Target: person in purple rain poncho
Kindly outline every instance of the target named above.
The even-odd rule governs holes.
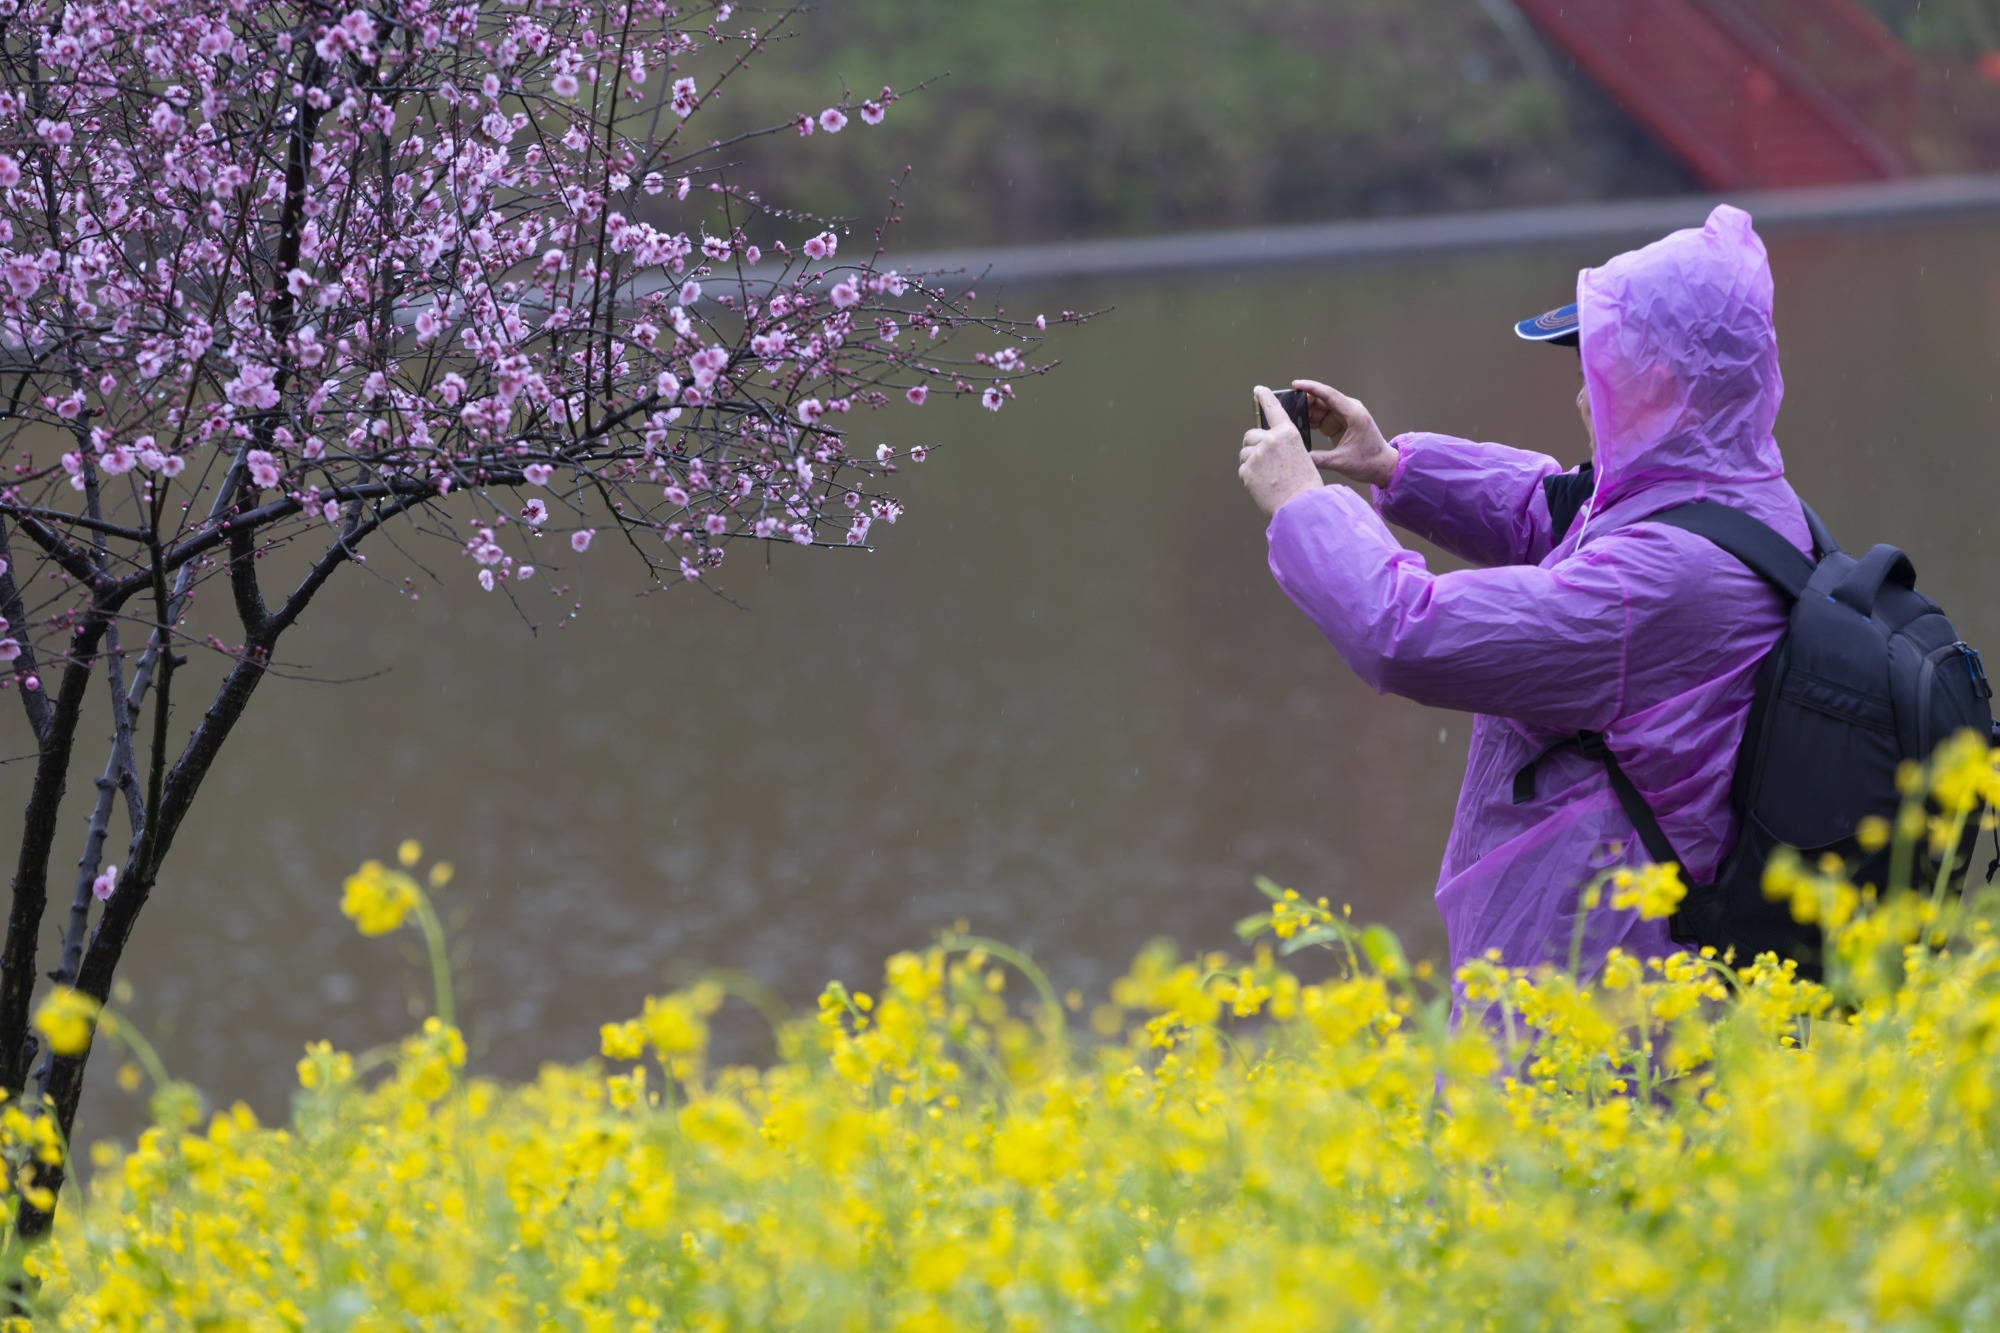
[[[1475,714],[1468,763],[1436,890],[1454,968],[1494,949],[1509,967],[1566,962],[1584,888],[1601,870],[1648,859],[1600,764],[1561,744],[1581,731],[1598,731],[1657,816],[1691,885],[1710,880],[1737,835],[1728,795],[1759,664],[1784,632],[1788,612],[1775,590],[1712,541],[1647,517],[1696,499],[1726,503],[1761,519],[1810,556],[1813,542],[1772,433],[1782,394],[1766,251],[1745,212],[1722,205],[1706,221],[1578,274],[1576,324],[1584,384],[1577,401],[1592,442],[1595,487],[1558,541],[1544,482],[1563,468],[1543,453],[1415,431],[1386,441],[1361,403],[1322,383],[1293,381],[1310,396],[1312,422],[1334,443],[1310,456],[1268,387],[1255,390],[1269,428],[1244,434],[1238,473],[1267,515],[1268,564],[1279,585],[1372,689]],[[1583,925],[1582,972],[1592,975],[1614,945],[1645,958],[1677,950],[1666,922],[1604,904]],[[1476,567],[1438,574],[1396,540],[1384,519],[1426,538]],[[1373,508],[1349,486],[1322,484],[1318,467],[1373,486]],[[1517,774],[1533,763],[1532,789],[1517,790]]]

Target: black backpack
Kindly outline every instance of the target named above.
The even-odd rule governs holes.
[[[1800,976],[1821,976],[1820,929],[1794,921],[1789,904],[1763,895],[1764,866],[1777,846],[1796,847],[1810,864],[1829,851],[1853,867],[1854,882],[1887,885],[1887,848],[1865,854],[1855,837],[1858,824],[1869,815],[1894,818],[1901,803],[1895,776],[1902,761],[1928,759],[1936,745],[1963,727],[1994,737],[1990,687],[1977,652],[1964,643],[1937,605],[1914,590],[1914,566],[1899,549],[1879,544],[1857,559],[1841,550],[1811,508],[1802,506],[1820,559],[1815,563],[1770,527],[1740,511],[1715,502],[1693,502],[1644,519],[1680,527],[1715,543],[1777,589],[1791,606],[1789,628],[1760,667],[1731,788],[1731,808],[1740,820],[1738,838],[1710,884],[1691,886],[1669,925],[1677,942],[1733,949],[1740,964],[1767,950],[1798,960]],[[1604,766],[1614,792],[1654,862],[1680,862],[1659,823],[1598,732],[1565,740]],[[1545,482],[1559,542],[1590,489],[1589,465]],[[1951,884],[1962,882],[1979,826],[1973,818],[1953,855]],[[1515,778],[1515,800],[1531,799],[1537,756]],[[1942,862],[1920,855],[1917,864],[1935,877]]]

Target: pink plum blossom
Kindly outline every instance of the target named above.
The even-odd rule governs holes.
[[[483,568],[478,571],[477,579],[480,585],[486,591],[493,591],[495,587],[495,576],[492,568]]]
[[[275,367],[257,364],[249,364],[242,367],[238,375],[224,384],[224,392],[229,401],[240,406],[261,410],[276,406],[280,396],[273,382],[276,374]]]
[[[917,385],[906,390],[904,397],[910,404],[920,406],[925,402],[929,391],[926,385]]]
[[[522,508],[521,515],[524,520],[533,527],[539,527],[547,521],[548,511],[545,503],[537,497],[529,500]]]
[[[547,487],[553,479],[554,467],[547,463],[529,463],[522,468],[523,479],[529,484],[539,487]]]
[[[112,896],[116,889],[119,872],[117,864],[113,863],[106,866],[94,879],[92,885],[93,896],[100,901],[106,901]]]
[[[673,83],[671,93],[671,107],[679,118],[685,119],[695,111],[699,104],[698,88],[695,80],[690,77],[682,77]]]
[[[802,247],[805,254],[812,259],[821,260],[833,257],[837,251],[837,237],[830,231],[824,231],[807,240]]]
[[[18,641],[12,637],[0,639],[0,661],[12,662],[21,656],[22,648]]]
[[[705,390],[713,386],[720,374],[728,365],[729,355],[726,349],[718,346],[706,348],[692,356],[689,363],[692,377],[697,388]]]
[[[872,126],[881,124],[885,116],[885,107],[877,101],[870,100],[862,103],[858,113],[865,124]]]
[[[819,128],[830,134],[839,132],[846,126],[847,118],[843,111],[836,107],[828,107],[820,113],[818,120]]]
[[[249,450],[245,457],[252,480],[258,487],[266,489],[274,488],[279,485],[281,474],[273,455],[268,450]]]
[[[829,293],[831,301],[837,309],[846,310],[860,303],[862,296],[858,285],[850,278],[835,285]]]
[[[798,404],[797,415],[800,422],[809,426],[816,425],[823,415],[825,410],[824,406],[818,398],[809,398]]]
[[[586,551],[591,544],[595,534],[595,530],[586,528],[573,532],[570,538],[570,544],[573,550],[579,553]]]
[[[1000,388],[993,386],[988,386],[981,395],[981,403],[987,410],[997,412],[1005,401]]]

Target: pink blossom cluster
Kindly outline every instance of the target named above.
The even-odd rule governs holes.
[[[259,0],[10,0],[0,64],[0,363],[13,377],[12,475],[0,479],[0,535],[18,562],[24,544],[82,597],[188,569],[241,577],[254,554],[312,532],[349,544],[385,525],[450,544],[488,590],[557,574],[607,532],[660,583],[704,578],[739,541],[858,545],[902,512],[882,480],[925,449],[853,444],[856,413],[923,406],[935,391],[1000,409],[1030,373],[1043,324],[976,313],[943,275],[911,275],[883,266],[884,239],[762,209],[753,190],[723,179],[728,154],[688,126],[793,14],[643,0],[528,0],[508,6],[401,0],[382,6],[302,8]],[[763,131],[833,132],[882,124],[899,95],[889,87]],[[72,624],[74,612],[49,603],[17,612],[0,660],[19,656],[23,636]],[[1000,350],[952,358],[951,337],[974,325]]]

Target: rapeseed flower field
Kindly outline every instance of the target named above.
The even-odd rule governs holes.
[[[1150,948],[1089,1014],[1006,946],[958,935],[890,959],[877,989],[826,988],[816,1012],[785,1024],[769,1068],[717,1067],[708,1058],[709,1021],[731,989],[713,981],[659,997],[602,1029],[602,1057],[508,1087],[467,1074],[432,893],[451,877],[406,843],[395,867],[370,862],[346,882],[342,908],[369,935],[418,926],[431,946],[438,1012],[396,1045],[357,1054],[310,1046],[289,1123],[266,1127],[241,1106],[205,1115],[119,1015],[58,994],[41,1023],[52,1044],[125,1039],[155,1082],[155,1122],[131,1148],[95,1147],[89,1193],[65,1198],[50,1243],[12,1258],[38,1326],[66,1329],[423,1330],[943,1330],[1974,1328],[2000,1325],[2000,932],[1991,903],[1927,885],[1885,896],[1847,881],[1838,865],[1775,864],[1766,888],[1828,931],[1823,983],[1775,959],[1614,957],[1597,977],[1478,961],[1446,979],[1407,959],[1391,934],[1276,886],[1242,931],[1248,958]],[[1906,815],[1867,836],[1946,848],[1999,790],[1994,753],[1964,738],[1910,780]],[[1653,916],[1670,913],[1682,890],[1672,869],[1607,878],[1587,891]],[[7,1107],[0,1128],[14,1171],[62,1148],[31,1108]],[[1484,1021],[1449,1021],[1452,983]]]

